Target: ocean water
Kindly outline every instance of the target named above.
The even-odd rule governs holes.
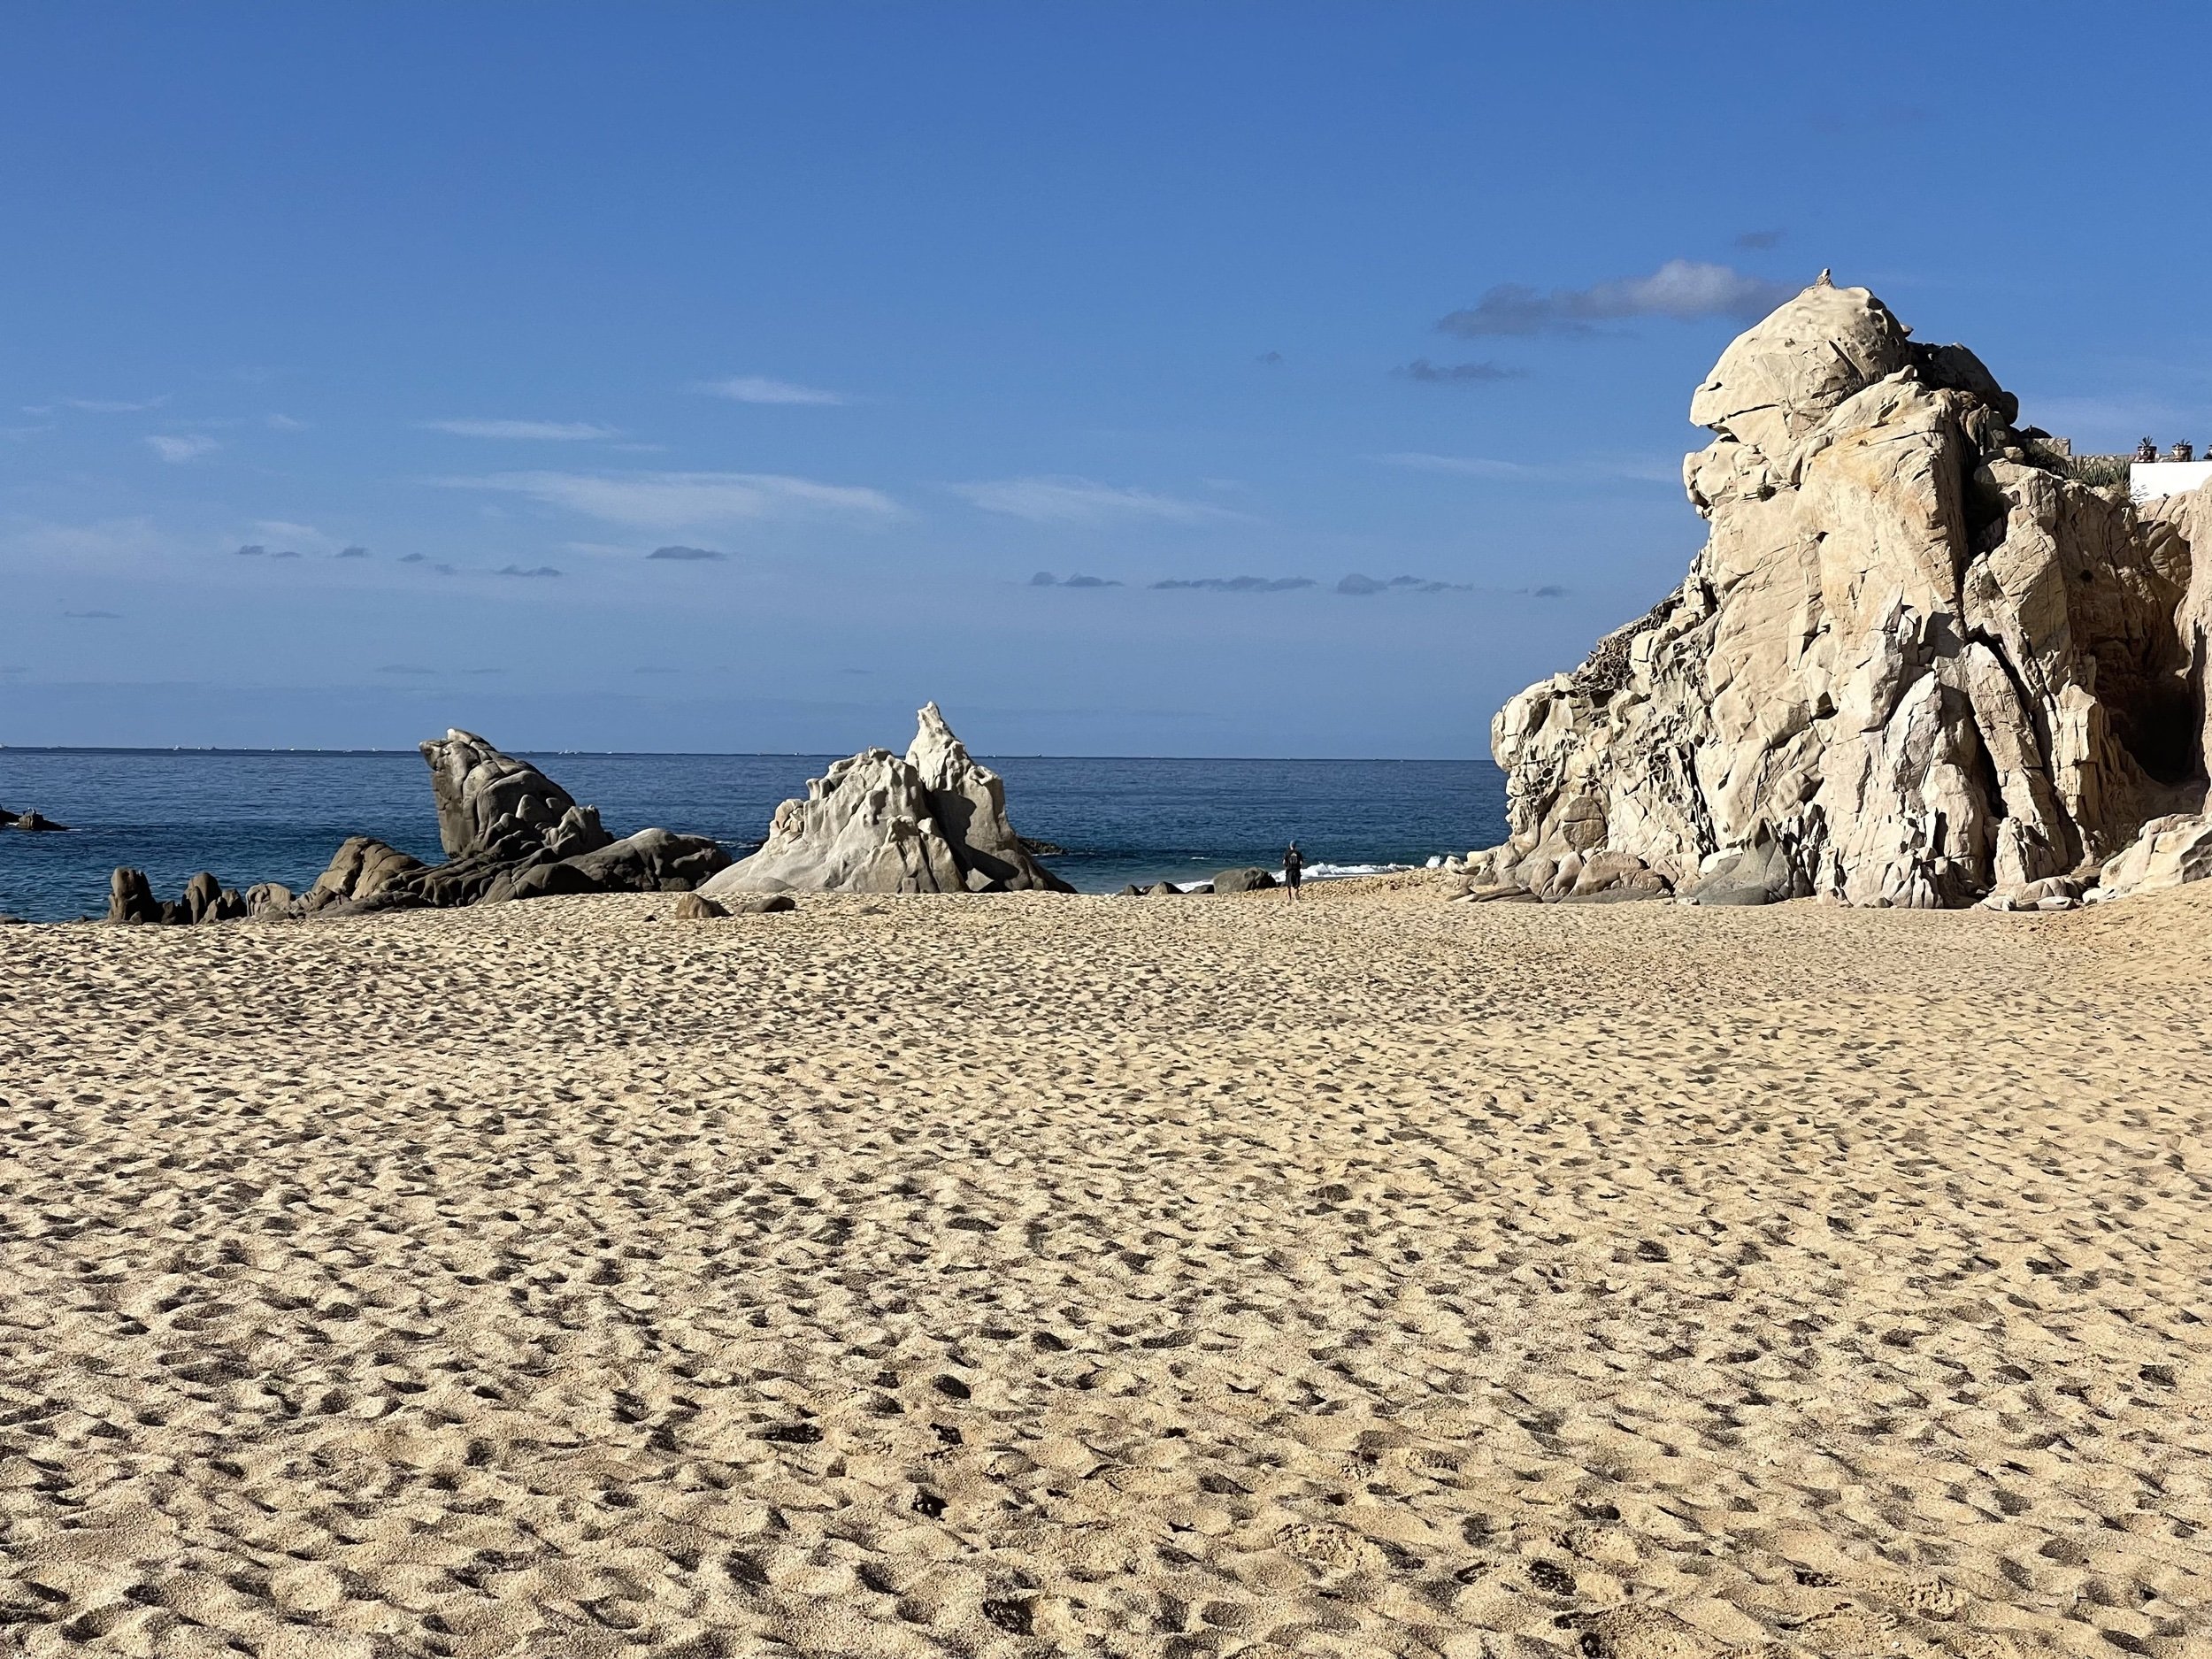
[[[165,898],[201,869],[241,889],[262,880],[303,888],[348,834],[370,833],[431,863],[442,858],[426,768],[416,752],[0,749],[0,806],[40,810],[71,832],[35,835],[0,829],[0,912],[44,921],[104,912],[110,871],[122,864],[144,869]],[[987,759],[1005,778],[1010,815],[1019,833],[1069,849],[1045,861],[1081,892],[1114,892],[1131,881],[1194,883],[1231,864],[1279,866],[1281,849],[1294,835],[1317,877],[1419,864],[1432,856],[1493,844],[1504,835],[1502,775],[1488,762],[1018,757]],[[621,834],[649,826],[718,838],[737,856],[759,843],[777,804],[825,771],[831,756],[562,754],[527,757]]]

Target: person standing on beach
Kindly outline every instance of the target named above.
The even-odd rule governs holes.
[[[1303,864],[1303,858],[1294,840],[1290,842],[1284,857],[1284,872],[1289,900],[1295,902],[1299,899]]]

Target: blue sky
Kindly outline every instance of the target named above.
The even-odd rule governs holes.
[[[1702,536],[1678,487],[1690,390],[1747,319],[1825,266],[1881,294],[1923,339],[1966,340],[2024,400],[2024,417],[2095,449],[2212,438],[2211,143],[2195,96],[2163,85],[2161,64],[2204,62],[2212,28],[2201,9],[2148,7],[2116,27],[2068,6],[617,6],[135,7],[14,6],[0,32],[0,743],[397,745],[461,723],[512,746],[817,751],[898,740],[928,696],[985,752],[1440,756],[1482,755],[1494,708],[1671,588]]]

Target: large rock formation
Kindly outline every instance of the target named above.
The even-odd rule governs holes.
[[[1002,780],[998,774],[975,762],[945,721],[933,700],[918,712],[918,732],[905,756],[928,795],[933,818],[952,849],[968,887],[979,890],[1071,892],[1072,887],[1036,862],[1007,818]]]
[[[1002,783],[997,775],[972,760],[933,703],[919,711],[918,733],[904,759],[883,749],[870,749],[834,763],[820,779],[809,780],[808,795],[780,805],[763,846],[699,889],[713,899],[745,892],[827,891],[922,894],[1035,889],[1065,892],[1072,889],[1035,862],[1006,818]]]
[[[180,902],[156,901],[142,872],[119,869],[111,885],[110,918],[113,921],[192,923],[243,917],[271,920],[363,914],[384,910],[436,908],[566,894],[687,891],[729,865],[729,856],[716,841],[649,828],[618,841],[602,826],[595,808],[580,804],[543,773],[469,733],[452,730],[444,740],[420,745],[430,772],[447,862],[433,866],[370,836],[349,837],[309,889],[296,899],[284,887],[265,883],[242,895],[219,888],[211,874],[196,878]]]
[[[427,741],[418,746],[430,769],[442,843],[449,858],[465,858],[518,838],[540,844],[563,839],[563,824],[580,813],[573,797],[530,764],[501,752],[482,738],[457,728],[449,730],[444,740]]]
[[[809,780],[807,796],[787,800],[778,808],[763,847],[706,883],[700,890],[714,899],[749,891],[849,891],[876,893],[939,893],[965,891],[964,879],[953,850],[934,823],[929,795],[916,768],[887,749],[871,749],[833,763],[822,778]]]
[[[1712,529],[1685,583],[1644,618],[1603,640],[1580,668],[1523,691],[1493,721],[1493,756],[1508,774],[1509,841],[1471,864],[1479,891],[1525,888],[1550,898],[1588,890],[1584,874],[1603,859],[1614,882],[1662,881],[1703,902],[1747,902],[1820,893],[1857,904],[1947,905],[2098,865],[2153,815],[2195,808],[2204,793],[2202,670],[2212,581],[2189,548],[2209,526],[2178,508],[2147,531],[2126,504],[2067,477],[2061,457],[2015,426],[2016,403],[1964,346],[1921,347],[1870,292],[1832,286],[1824,279],[1732,342],[1692,401],[1692,417],[1717,435],[1684,465],[1689,498]]]

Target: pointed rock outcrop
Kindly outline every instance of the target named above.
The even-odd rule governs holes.
[[[919,712],[918,733],[905,757],[873,748],[834,763],[821,778],[809,780],[807,795],[780,804],[762,848],[699,888],[710,898],[747,892],[829,891],[920,894],[1020,890],[1072,891],[1034,860],[1010,827],[1000,777],[973,760],[932,703]]]
[[[949,844],[968,886],[976,887],[978,875],[984,879],[981,890],[1072,892],[1072,888],[1033,858],[1008,821],[1002,780],[997,773],[974,761],[932,701],[918,711],[917,733],[905,759],[918,773],[940,833]]]
[[[952,849],[935,826],[929,794],[914,766],[885,749],[870,749],[834,763],[821,778],[809,780],[807,796],[787,800],[778,808],[763,847],[705,883],[699,891],[712,898],[749,892],[815,891],[922,894],[964,891],[965,883]]]
[[[2193,808],[2203,792],[2202,633],[2185,638],[2186,600],[2212,586],[2189,557],[2199,522],[2177,510],[2159,534],[2139,527],[2130,507],[2067,476],[2061,459],[2013,427],[2017,403],[1964,346],[1922,347],[1870,292],[1819,282],[1733,342],[1693,399],[1692,414],[1716,439],[1684,464],[1690,502],[1712,526],[1684,585],[1644,618],[1603,640],[1580,668],[1524,690],[1493,721],[1492,753],[1507,773],[1509,840],[1470,865],[1477,887],[1564,897],[1598,852],[1625,856],[1686,896],[1736,904],[1819,893],[1857,904],[1941,906],[2094,866],[2125,845],[2149,816]]]

